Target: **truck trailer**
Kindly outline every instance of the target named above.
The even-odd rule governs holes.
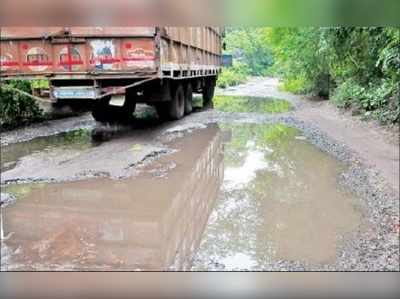
[[[172,120],[177,120],[192,112],[193,93],[201,93],[203,97],[203,106],[211,106],[217,78],[221,68],[222,40],[223,31],[220,27],[1,27],[1,40],[0,75],[2,84],[11,79],[47,79],[49,83],[49,94],[51,103],[70,102],[76,103],[91,101],[93,118],[104,123],[129,121],[132,117],[137,103],[145,103],[155,107],[160,118]]]

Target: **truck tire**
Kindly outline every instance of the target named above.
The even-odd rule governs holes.
[[[167,107],[168,102],[160,102],[155,104],[155,108],[157,112],[159,119],[164,120],[169,120],[168,105]]]
[[[173,89],[171,101],[167,102],[168,104],[168,115],[171,120],[178,120],[182,118],[184,116],[185,112],[185,93],[182,84],[177,84]]]
[[[109,102],[111,98],[112,97],[99,99],[93,104],[92,112],[92,115],[95,120],[99,122],[107,122],[108,118],[110,117],[108,111],[107,107],[109,106]]]
[[[189,83],[186,85],[185,96],[185,115],[192,113],[193,109],[193,89],[191,83]]]
[[[206,108],[213,108],[213,104],[212,100],[214,96],[215,89],[216,83],[216,78],[212,77],[210,78],[206,78],[205,81],[205,86],[204,84],[202,95],[203,93],[203,107]]]
[[[136,101],[134,98],[130,98],[128,97],[125,101],[123,106],[121,107],[114,107],[120,109],[120,114],[121,120],[122,122],[126,122],[128,123],[134,120],[134,113],[136,109]]]
[[[136,106],[136,102],[131,99],[126,99],[124,105],[120,107],[110,105],[111,96],[97,100],[94,104],[92,111],[92,115],[96,121],[104,123],[129,123],[133,118],[133,114],[135,111]]]

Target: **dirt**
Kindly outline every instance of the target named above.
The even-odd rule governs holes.
[[[319,103],[308,108],[297,111],[296,115],[299,119],[309,123],[323,131],[330,137],[341,143],[345,144],[359,156],[366,165],[373,167],[380,172],[380,175],[394,188],[396,192],[399,192],[399,146],[398,141],[388,134],[384,129],[377,126],[361,122],[346,115],[342,114],[328,103]]]
[[[329,102],[317,102],[279,91],[277,79],[255,78],[246,84],[218,92],[219,96],[253,97],[241,102],[240,109],[200,110],[180,121],[162,123],[158,121],[152,108],[139,105],[139,120],[127,127],[99,127],[88,115],[56,121],[2,134],[1,188],[2,270],[276,270],[399,270],[399,155],[394,133],[388,132],[374,124],[362,122],[332,107]],[[284,100],[292,106],[287,112],[263,110],[257,111],[268,99]],[[106,139],[94,142],[90,137],[103,132]],[[259,99],[263,104],[255,105],[250,101]],[[252,104],[248,111],[244,103]]]

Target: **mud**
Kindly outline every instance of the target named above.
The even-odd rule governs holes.
[[[99,270],[312,270],[399,270],[399,195],[395,185],[398,174],[396,144],[379,137],[356,122],[341,115],[328,113],[327,103],[307,101],[303,98],[279,91],[276,80],[256,78],[244,85],[218,92],[224,104],[225,96],[248,97],[258,102],[249,106],[240,104],[226,109],[204,110],[197,108],[195,113],[178,122],[159,123],[152,107],[142,106],[135,123],[128,127],[108,128],[107,141],[93,143],[90,137],[97,128],[95,123],[86,116],[62,121],[57,131],[56,123],[15,132],[2,133],[2,189],[2,269]],[[289,109],[258,110],[272,99],[281,99]],[[377,142],[368,151],[362,136]],[[75,142],[68,142],[68,135],[79,129]],[[41,139],[37,136],[54,136]]]

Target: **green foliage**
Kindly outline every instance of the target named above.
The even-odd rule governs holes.
[[[0,88],[0,127],[5,128],[15,127],[21,125],[29,123],[43,119],[43,114],[41,110],[37,104],[34,99],[8,89],[3,84]],[[29,81],[15,80],[6,83],[7,85],[21,90],[31,94],[31,85]]]
[[[36,79],[31,81],[31,85],[32,89],[48,89],[49,87],[49,81],[44,79]]]
[[[334,91],[332,98],[333,102],[340,108],[351,108],[356,113],[362,114],[367,118],[373,118],[385,123],[392,123],[399,122],[400,113],[399,102],[399,85],[386,80],[382,82],[373,83],[363,86],[353,80],[348,80],[337,87]]]
[[[226,33],[225,42],[227,46],[226,53],[233,55],[234,60],[238,61],[247,66],[248,72],[250,75],[257,76],[265,75],[267,70],[273,63],[273,56],[267,39],[269,28],[259,27],[254,28],[252,27],[239,27],[235,28],[227,28]]]
[[[292,78],[284,80],[282,85],[281,89],[297,94],[306,93],[309,88],[307,84],[307,80],[303,77],[298,77],[296,78]]]
[[[269,41],[272,47],[274,55],[275,63],[274,69],[277,74],[283,77],[284,88],[287,87],[289,91],[300,93],[305,93],[312,92],[323,96],[327,95],[329,91],[326,84],[320,84],[329,74],[327,62],[327,53],[330,49],[319,39],[323,33],[313,28],[272,28],[269,32]]]
[[[247,67],[244,63],[235,62],[233,66],[229,68],[224,69],[218,77],[217,86],[221,88],[226,88],[232,86],[233,86],[246,82],[248,75]]]
[[[245,82],[249,76],[262,76],[267,74],[270,66],[273,64],[273,57],[266,38],[268,29],[264,28],[238,27],[240,28],[227,28],[226,35],[224,40],[228,48],[224,52],[233,56],[234,60],[233,66],[229,68],[225,68],[220,75],[217,84],[220,88],[224,88],[237,85]]]
[[[275,62],[274,70],[283,80],[283,89],[297,93],[310,93],[331,98],[339,107],[350,108],[368,117],[372,117],[384,123],[399,122],[399,93],[400,71],[400,37],[399,28],[387,27],[348,27],[310,28],[272,28],[268,34],[268,41],[273,50]]]
[[[279,113],[286,112],[292,109],[291,105],[288,101],[279,99],[269,98],[246,97],[232,96],[216,96],[214,99],[214,105],[215,109],[226,112],[241,112],[239,113],[247,112],[270,113]]]

